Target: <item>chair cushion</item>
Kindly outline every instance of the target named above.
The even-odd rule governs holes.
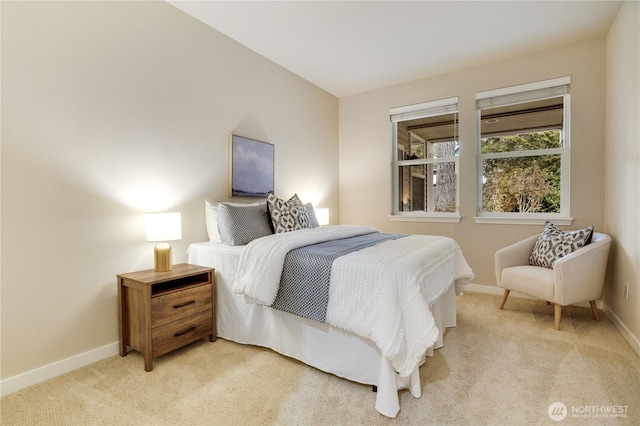
[[[532,252],[529,258],[530,265],[552,268],[556,260],[571,253],[579,248],[583,247],[591,241],[594,227],[590,226],[579,230],[563,232],[552,224],[551,222],[547,221],[542,233],[536,242]]]
[[[502,274],[501,287],[527,295],[532,296],[549,301],[553,301],[554,297],[554,274],[552,269],[541,267],[524,265],[526,266],[516,266],[503,269]]]

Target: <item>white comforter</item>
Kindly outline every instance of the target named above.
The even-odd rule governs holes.
[[[345,255],[335,260],[332,267],[328,307],[326,320],[330,325],[352,332],[373,342],[401,376],[409,376],[424,358],[425,352],[436,342],[438,331],[428,306],[455,283],[458,292],[474,277],[455,241],[447,237],[416,235],[389,241]],[[234,293],[243,294],[249,302],[267,305],[272,304],[276,297],[285,256],[291,249],[339,238],[346,238],[373,232],[374,228],[341,225],[276,234],[254,240],[243,249],[238,266],[238,272],[233,287]]]

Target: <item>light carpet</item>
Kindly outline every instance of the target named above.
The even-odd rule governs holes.
[[[396,419],[388,419],[374,411],[375,396],[370,387],[335,377],[263,348],[238,344],[220,339],[213,343],[203,340],[155,360],[153,372],[144,372],[142,356],[134,352],[125,357],[115,356],[4,397],[0,401],[0,418],[3,425],[312,425],[401,424],[432,425],[616,424],[640,425],[640,359],[602,312],[600,321],[593,321],[589,308],[569,307],[563,310],[562,331],[553,330],[553,306],[542,301],[510,297],[503,311],[498,310],[499,296],[466,292],[458,298],[458,326],[447,330],[444,345],[420,369],[423,396],[417,400],[407,391],[400,391],[401,411]],[[549,406],[561,402],[566,408],[565,417],[556,423],[549,414]]]

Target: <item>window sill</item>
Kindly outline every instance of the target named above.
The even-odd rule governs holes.
[[[513,217],[474,217],[475,223],[478,224],[497,224],[520,225],[544,225],[546,221],[550,221],[555,225],[571,225],[573,218],[563,218],[547,217],[535,218]]]
[[[461,219],[461,216],[454,214],[430,215],[431,214],[393,214],[389,216],[389,220],[397,222],[430,222],[453,223],[460,223]]]

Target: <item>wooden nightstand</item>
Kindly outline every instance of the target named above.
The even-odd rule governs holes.
[[[128,352],[127,347],[143,354],[145,363],[145,371],[153,370],[153,358],[159,356],[208,336],[211,342],[216,341],[215,310],[215,269],[187,264],[173,265],[173,271],[155,273],[153,269],[118,275],[118,296],[120,355],[124,357]]]

